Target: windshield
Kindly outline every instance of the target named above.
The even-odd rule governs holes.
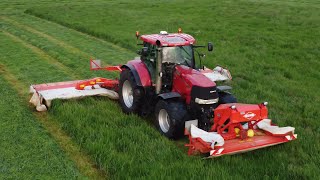
[[[193,63],[192,62],[193,56],[192,51],[192,47],[190,46],[178,46],[174,47],[164,47],[162,57],[163,63],[165,62],[179,64],[183,64],[191,67]]]

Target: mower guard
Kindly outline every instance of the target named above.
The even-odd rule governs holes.
[[[295,140],[298,136],[296,134],[292,134],[284,136],[275,136],[264,134],[263,136],[262,134],[253,137],[242,140],[240,139],[233,139],[225,141],[225,144],[221,147],[219,147],[209,151],[210,156],[207,158],[211,158],[220,156],[225,155],[229,155],[246,152],[258,149],[276,145],[283,143],[290,142],[291,140]]]
[[[222,104],[217,107],[214,112],[214,123],[209,133],[197,128],[194,122],[190,127],[189,123],[185,123],[185,135],[188,135],[189,139],[189,143],[184,146],[189,147],[188,154],[191,155],[199,153],[209,154],[208,158],[211,158],[229,154],[229,155],[234,154],[241,153],[279,144],[288,142],[297,139],[297,134],[294,134],[295,127],[279,127],[273,124],[270,119],[267,119],[267,109],[265,103],[256,105],[252,104],[230,103],[232,104]],[[222,137],[216,138],[213,137],[218,135]],[[225,141],[221,142],[221,138]]]
[[[118,84],[117,80],[111,80],[103,78],[94,78],[89,80],[80,80],[63,82],[49,83],[34,85],[30,85],[30,93],[33,94],[29,102],[35,106],[37,111],[46,111],[51,105],[51,101],[55,99],[66,99],[79,98],[89,96],[106,96],[112,99],[118,99],[118,94],[115,90]],[[105,89],[109,87],[111,89]]]
[[[228,140],[225,140],[223,146],[216,145],[212,145],[212,143],[206,142],[203,138],[199,137],[192,137],[190,133],[188,134],[189,138],[189,144],[184,145],[189,147],[188,155],[193,155],[198,153],[209,154],[207,158],[211,158],[218,157],[224,155],[229,155],[246,152],[279,144],[289,142],[297,138],[297,134],[290,132],[286,134],[278,135],[274,135],[259,129],[255,130],[256,135],[252,137],[244,139],[237,138]]]

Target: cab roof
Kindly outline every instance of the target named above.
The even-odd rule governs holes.
[[[157,41],[159,41],[162,47],[163,46],[170,46],[168,47],[177,46],[183,46],[188,45],[195,44],[196,41],[195,40],[191,35],[182,33],[168,33],[164,31],[161,31],[160,34],[141,35],[140,38],[142,41],[155,45],[157,45]]]

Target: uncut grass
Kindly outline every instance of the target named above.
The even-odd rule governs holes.
[[[298,143],[292,143],[288,145],[236,156],[225,157],[211,161],[204,161],[197,157],[187,157],[185,148],[179,148],[172,142],[163,137],[149,124],[145,121],[135,116],[127,116],[121,113],[119,106],[112,101],[101,98],[87,98],[80,101],[56,101],[49,113],[60,122],[63,127],[83,149],[91,155],[99,166],[107,171],[113,178],[136,177],[145,177],[200,178],[212,176],[224,178],[228,177],[233,178],[241,176],[260,177],[261,173],[266,176],[283,178],[288,176],[280,173],[284,171],[289,171],[292,176],[308,176],[312,177],[316,170],[312,171],[316,166],[312,162],[304,166],[302,162],[310,160],[308,155],[299,158],[300,165],[297,166],[297,159],[291,157],[286,151],[290,151],[294,154],[298,154],[300,149],[296,149]],[[53,82],[64,79],[69,76],[63,73],[58,70],[51,67],[48,63],[41,61],[41,57],[37,57],[29,50],[7,37],[2,35],[2,39],[5,45],[0,50],[3,55],[2,63],[6,64],[10,71],[15,74],[26,86],[31,83],[39,81]],[[231,164],[241,164],[235,167],[232,174],[229,173]],[[273,169],[280,162],[286,162],[280,167]],[[247,168],[259,173],[252,175]],[[310,167],[310,171],[303,171],[306,166]],[[24,72],[22,68],[30,69]],[[270,161],[270,159],[277,159],[277,161]],[[264,168],[259,167],[262,163]],[[269,151],[273,151],[272,155]],[[16,49],[19,49],[18,54]],[[49,77],[54,79],[47,79]]]
[[[131,3],[123,1],[122,3],[100,4],[89,6],[72,6],[65,5],[56,7],[54,12],[45,7],[31,8],[28,12],[60,23],[87,33],[101,37],[134,50],[135,41],[131,38],[136,30],[142,29],[143,33],[159,32],[159,28],[175,32],[177,24],[181,25],[185,32],[192,34],[203,44],[206,40],[214,40],[217,48],[215,54],[209,54],[205,63],[211,67],[218,63],[229,67],[234,77],[234,91],[240,102],[256,103],[267,99],[270,103],[270,117],[281,125],[291,125],[296,127],[299,134],[299,140],[292,143],[238,156],[226,157],[216,160],[215,165],[211,162],[204,162],[193,159],[184,159],[179,162],[167,162],[177,156],[175,149],[161,159],[153,170],[141,170],[139,175],[155,175],[165,167],[183,166],[178,170],[167,170],[163,175],[178,177],[180,170],[184,172],[190,169],[191,172],[200,172],[196,176],[204,177],[214,173],[219,175],[231,173],[226,172],[231,164],[242,164],[233,169],[233,174],[251,177],[261,177],[261,174],[274,178],[293,177],[316,177],[319,160],[319,146],[315,141],[319,136],[319,114],[317,110],[319,106],[319,98],[316,94],[319,85],[319,43],[316,39],[319,35],[319,26],[316,22],[319,18],[318,6],[294,4],[285,5],[276,3],[252,2],[223,2],[206,4],[178,4],[176,1],[164,4],[147,2],[142,12],[139,3]],[[100,143],[81,142],[85,137],[79,135],[74,137],[87,148],[97,158],[104,148],[92,148],[100,145]],[[147,160],[152,157],[147,146],[142,151],[134,152],[131,158],[136,159],[142,158]],[[85,134],[87,128],[78,128],[74,129],[73,125],[80,122],[64,122],[67,129],[74,133]],[[99,158],[99,164],[112,171],[112,167],[107,165],[108,159]],[[130,166],[119,157],[114,160],[115,167],[121,167],[121,163]],[[76,102],[61,102],[60,106],[64,105],[77,107]],[[193,11],[189,14],[182,13],[180,9]],[[253,175],[247,171],[248,168],[252,170],[258,175]],[[91,100],[85,100],[84,104],[95,103]],[[114,172],[115,178],[120,176],[121,172]],[[137,131],[130,131],[129,136],[133,136]],[[106,113],[103,119],[108,119],[110,113]],[[166,18],[154,18],[165,14]],[[61,108],[57,115],[64,113]],[[191,163],[187,167],[181,165]],[[126,175],[136,175],[132,172]],[[206,170],[199,170],[200,166]],[[209,13],[213,18],[207,17]],[[139,163],[145,167],[150,166]],[[212,58],[215,61],[207,61]],[[197,5],[197,9],[192,8]]]
[[[45,179],[54,177],[58,179],[72,179],[85,178],[79,172],[72,161],[64,154],[57,144],[43,128],[30,112],[21,98],[17,97],[17,92],[11,88],[9,84],[4,79],[0,70],[0,86],[6,88],[0,88],[0,92],[1,96],[0,101],[0,114],[1,118],[0,123],[0,139],[1,143],[0,154],[0,179]]]

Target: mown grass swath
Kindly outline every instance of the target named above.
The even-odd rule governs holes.
[[[319,144],[314,141],[319,138],[319,97],[316,92],[320,84],[319,42],[316,37],[319,37],[319,5],[314,1],[305,4],[297,2],[251,1],[236,1],[214,2],[208,1],[181,3],[182,1],[159,2],[145,1],[143,7],[137,1],[123,1],[119,2],[96,2],[84,3],[62,4],[41,4],[37,7],[29,7],[27,13],[59,23],[66,27],[28,15],[9,16],[12,21],[5,20],[1,22],[5,31],[39,49],[69,69],[77,76],[83,78],[98,76],[115,77],[116,75],[103,72],[88,72],[88,59],[67,47],[72,46],[87,54],[107,61],[108,64],[122,64],[134,57],[135,43],[134,34],[137,29],[143,33],[156,33],[160,30],[175,31],[180,27],[197,38],[199,45],[211,40],[215,42],[216,52],[208,55],[204,62],[209,68],[217,64],[228,67],[233,75],[234,92],[240,102],[257,103],[267,100],[270,104],[270,117],[280,125],[294,125],[299,136],[299,140],[291,143],[234,156],[228,156],[210,161],[203,160],[199,157],[188,157],[182,141],[174,142],[163,137],[145,120],[133,115],[124,115],[116,102],[103,98],[86,98],[81,100],[55,101],[52,108],[48,112],[95,161],[101,169],[105,169],[112,178],[138,177],[201,178],[297,178],[317,178],[319,173]],[[60,81],[72,79],[67,71],[57,68],[26,47],[12,41],[8,36],[3,36],[2,41],[13,44],[0,49],[2,56],[1,62],[24,84]],[[72,29],[96,36],[130,49],[130,51],[76,31]],[[48,36],[55,37],[56,41]]]
[[[5,179],[9,178],[16,179],[23,177],[27,179],[32,179],[36,178],[40,179],[52,177],[63,179],[77,178],[84,177],[79,172],[72,161],[66,156],[63,153],[59,147],[49,134],[45,132],[41,126],[32,115],[29,110],[25,108],[25,102],[22,102],[21,99],[17,98],[15,91],[10,88],[1,88],[0,91],[2,95],[0,102],[0,107],[1,121],[0,126],[1,130],[0,135],[1,144],[0,153],[0,158],[1,162],[0,167],[0,178]],[[1,77],[0,85],[3,87],[9,87],[9,84]]]
[[[1,33],[1,37],[4,43],[1,45],[2,51],[11,54],[9,58],[3,53],[4,57],[0,62],[6,65],[1,64],[1,72],[5,78],[13,88],[13,89],[18,91],[13,98],[18,99],[24,99],[24,105],[27,105],[29,98],[29,87],[33,79],[37,79],[33,75],[39,74],[38,70],[45,73],[51,69],[51,72],[57,74],[56,78],[67,79],[73,76],[69,77],[59,68],[55,67],[55,63],[51,65],[52,62],[43,61],[43,59],[47,57],[37,53],[31,45],[26,42],[22,42],[22,40],[15,36],[5,31]],[[34,112],[32,107],[25,106],[25,108],[30,114],[34,114],[36,118],[50,135],[51,139],[53,137],[60,147],[57,146],[58,150],[62,149],[66,155],[61,154],[64,158],[71,159],[76,165],[75,169],[79,169],[81,176],[85,176],[90,178],[99,179],[106,176],[105,172],[103,170],[99,171],[95,168],[92,167],[93,165],[90,158],[84,153],[79,150],[79,146],[75,145],[65,133],[61,129],[60,125],[56,122],[52,122],[54,118],[44,114]],[[17,54],[12,53],[14,48],[18,48],[21,52]],[[21,172],[17,177],[22,177],[25,172]],[[10,58],[13,58],[16,64],[8,63],[13,60]],[[36,142],[30,142],[31,145],[36,144]],[[32,155],[28,159],[32,161]],[[45,79],[38,78],[43,82]],[[46,69],[41,68],[41,66],[48,68]],[[23,55],[23,60],[19,57]],[[53,173],[50,177],[55,177]],[[31,167],[36,166],[30,164]],[[13,175],[16,171],[12,171]],[[27,132],[28,127],[25,127]],[[31,72],[31,77],[30,74],[27,72]],[[41,63],[37,63],[38,60]],[[21,66],[17,66],[18,63]],[[50,76],[50,73],[46,74]]]
[[[17,96],[17,91],[11,87],[7,80],[3,78],[5,71],[4,67],[0,64],[0,91],[1,96],[0,101],[0,113],[1,117],[0,126],[0,139],[1,143],[0,154],[0,179],[18,179],[22,177],[26,179],[41,179],[53,177],[60,179],[81,178],[85,178],[79,172],[72,161],[64,154],[57,144],[43,128],[25,105],[24,99]],[[6,40],[2,41],[8,46],[15,48],[14,44]],[[0,32],[1,39],[5,38]]]

